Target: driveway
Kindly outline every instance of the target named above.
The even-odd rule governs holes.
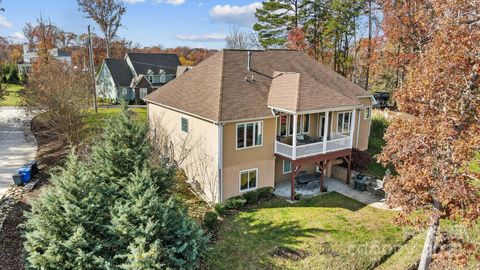
[[[0,197],[5,194],[9,187],[13,184],[12,175],[17,172],[19,167],[23,165],[29,160],[35,159],[37,151],[37,144],[35,139],[30,130],[30,119],[17,107],[0,107]]]

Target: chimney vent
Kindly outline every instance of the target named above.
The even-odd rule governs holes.
[[[247,70],[250,71],[251,69],[251,58],[252,56],[251,51],[248,51],[247,67]]]

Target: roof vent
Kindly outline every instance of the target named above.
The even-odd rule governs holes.
[[[247,67],[247,70],[250,71],[251,69],[251,59],[252,55],[251,51],[248,51]]]

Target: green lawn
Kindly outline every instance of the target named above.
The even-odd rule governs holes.
[[[15,106],[19,104],[20,97],[19,92],[19,91],[23,89],[23,85],[9,84],[2,84],[2,88],[4,88],[6,92],[5,96],[1,99],[0,100],[0,106]]]
[[[218,241],[207,256],[206,263],[212,269],[368,269],[376,262],[392,253],[395,247],[401,246],[405,241],[406,235],[414,232],[391,224],[396,212],[373,208],[337,193],[331,193],[307,199],[295,204],[291,204],[281,199],[275,199],[252,210],[241,212],[234,216],[227,218],[222,224],[218,234]]]
[[[96,114],[93,109],[89,112],[85,120],[85,126],[83,131],[84,141],[89,141],[105,127],[107,122],[113,117],[119,113],[123,108],[99,108]],[[129,109],[135,113],[134,117],[137,121],[141,122],[146,123],[147,119],[147,112],[146,108],[131,108]]]

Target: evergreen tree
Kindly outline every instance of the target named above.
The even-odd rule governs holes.
[[[36,269],[106,269],[106,262],[104,258],[108,251],[104,243],[108,234],[109,210],[109,197],[108,186],[96,180],[94,175],[86,169],[84,165],[76,159],[74,155],[70,155],[65,168],[59,174],[52,176],[51,181],[52,185],[45,190],[32,206],[31,212],[27,213],[26,230],[26,239],[24,246],[27,256],[27,268]]]
[[[112,231],[116,238],[115,246],[118,247],[116,252],[115,265],[123,269],[160,269],[164,268],[181,269],[193,269],[198,259],[205,251],[207,240],[200,227],[187,216],[182,206],[174,199],[165,200],[163,196],[152,183],[151,179],[155,177],[147,167],[142,170],[138,171],[131,177],[123,199],[118,201],[112,211]]]
[[[10,70],[10,72],[8,78],[8,83],[13,84],[17,84],[21,81],[20,80],[18,76],[18,71],[16,67],[12,67]]]
[[[302,0],[270,0],[262,2],[262,8],[257,9],[255,15],[258,21],[254,26],[253,29],[258,32],[259,41],[262,46],[266,48],[271,47],[280,47],[284,46],[287,40],[288,32],[297,27],[301,24],[300,9]]]
[[[93,147],[90,158],[82,162],[71,155],[62,171],[52,177],[52,183],[33,205],[31,213],[27,214],[25,247],[27,267],[33,269],[154,269],[175,268],[192,269],[206,247],[207,239],[199,226],[186,215],[183,207],[174,199],[170,199],[168,188],[174,173],[171,169],[151,166],[148,161],[151,153],[146,138],[146,127],[138,124],[133,121],[125,106],[123,111],[109,123],[103,134],[103,139]]]

